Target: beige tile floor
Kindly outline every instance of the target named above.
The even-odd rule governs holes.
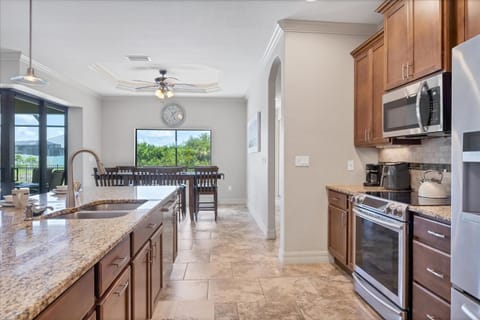
[[[195,225],[186,220],[179,228],[179,253],[171,276],[166,286],[162,291],[160,299],[152,319],[159,320],[262,320],[339,319],[380,319],[354,292],[350,277],[334,265],[328,263],[304,265],[281,265],[277,257],[279,242],[265,239],[245,208],[229,206],[219,208],[219,217],[216,224],[211,213],[200,213],[200,220]]]

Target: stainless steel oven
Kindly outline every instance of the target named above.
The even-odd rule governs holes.
[[[371,196],[355,195],[353,211],[355,216],[354,223],[355,236],[354,241],[355,245],[354,266],[354,279],[355,289],[384,319],[407,319],[409,310],[409,243],[409,223],[407,205]]]
[[[397,89],[391,91],[383,95],[383,137],[399,137],[415,135],[442,135],[450,131],[451,125],[451,78],[449,73],[441,73]]]

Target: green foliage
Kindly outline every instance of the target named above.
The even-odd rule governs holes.
[[[38,158],[37,156],[28,155],[20,154],[15,154],[15,163],[16,167],[23,166],[38,167],[39,163]]]
[[[192,137],[183,144],[177,147],[173,146],[157,146],[145,143],[145,142],[137,144],[137,166],[175,166],[175,165],[191,167],[198,165],[209,165],[211,159],[210,138],[209,134],[205,133],[197,137]],[[176,159],[175,149],[177,149],[178,164],[175,159]]]

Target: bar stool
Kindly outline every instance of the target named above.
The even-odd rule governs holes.
[[[195,205],[195,218],[198,222],[198,215],[200,211],[214,211],[215,217],[215,221],[217,221],[218,211],[218,187],[217,183],[218,179],[218,166],[202,166],[200,167],[194,167],[195,176],[194,181]],[[208,200],[202,201],[201,197],[202,195],[207,196],[212,196]]]

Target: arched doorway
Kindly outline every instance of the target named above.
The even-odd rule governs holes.
[[[281,62],[278,56],[272,64],[268,80],[268,98],[267,123],[268,169],[268,181],[267,188],[268,202],[267,207],[268,211],[267,226],[267,239],[276,239],[278,231],[280,233],[280,240],[282,240],[282,230],[280,227],[283,214],[283,169],[283,159],[282,155],[283,151],[282,126],[282,91]]]

